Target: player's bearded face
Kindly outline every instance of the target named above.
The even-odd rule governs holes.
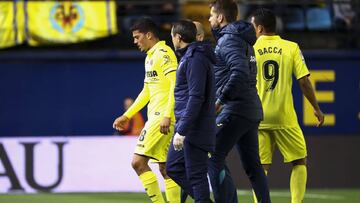
[[[179,35],[178,34],[174,34],[173,31],[173,30],[172,28],[171,34],[172,40],[175,50],[179,49],[180,45],[179,44],[180,39],[179,41]]]
[[[211,26],[211,28],[219,28],[220,26],[220,22],[219,15],[214,9],[214,7],[211,7],[210,13],[209,22]]]
[[[148,51],[149,47],[148,46],[148,42],[147,37],[145,33],[142,33],[137,30],[135,30],[134,32],[133,30],[132,36],[133,34],[134,44],[138,47],[140,51],[144,52]]]

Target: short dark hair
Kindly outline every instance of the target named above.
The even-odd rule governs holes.
[[[159,38],[160,32],[158,27],[155,22],[151,19],[147,17],[144,17],[139,19],[131,26],[130,31],[132,32],[137,30],[141,33],[145,33],[149,32],[153,33],[155,37]]]
[[[195,24],[192,21],[188,20],[181,20],[178,22],[173,24],[172,34],[177,34],[181,35],[181,40],[185,42],[186,43],[190,43],[196,41],[196,37],[197,31]]]
[[[229,23],[233,22],[237,20],[238,11],[237,4],[232,0],[215,0],[214,2],[210,3],[210,7],[213,7],[216,12],[224,15],[227,22]]]
[[[264,27],[266,32],[271,33],[275,33],[276,31],[276,17],[274,13],[270,10],[265,8],[259,8],[254,12],[252,16],[254,17],[254,22],[256,26],[261,25]]]

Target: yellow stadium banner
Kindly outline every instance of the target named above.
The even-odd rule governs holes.
[[[25,26],[24,15],[23,2],[19,1],[20,2],[14,1],[2,1],[4,2],[0,2],[0,48],[5,48],[17,45],[23,43],[25,38]]]
[[[117,33],[116,18],[116,2],[113,0],[105,0],[101,1],[29,1],[25,2],[26,14],[25,13],[26,27],[28,42],[31,46],[72,43],[104,37]]]

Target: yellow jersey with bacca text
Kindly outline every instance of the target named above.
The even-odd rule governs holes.
[[[147,56],[145,60],[145,72],[144,87],[132,106],[128,110],[124,115],[130,118],[143,107],[148,103],[148,110],[147,112],[148,120],[159,119],[166,117],[170,117],[173,123],[175,121],[174,110],[174,90],[176,77],[177,61],[176,57],[173,51],[170,47],[165,44],[165,41],[160,41],[151,48],[151,49],[147,51]]]
[[[254,46],[258,70],[257,79],[257,88],[263,107],[264,115],[264,119],[260,124],[259,129],[281,129],[299,126],[293,103],[292,88],[292,75],[294,75],[297,80],[310,74],[309,72],[302,54],[297,43],[282,39],[277,35],[272,36],[260,36]]]

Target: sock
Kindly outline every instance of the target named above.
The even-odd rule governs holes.
[[[167,200],[167,202],[172,203],[180,203],[181,199],[181,189],[173,180],[169,178],[170,179],[165,179],[165,192]]]
[[[142,183],[145,190],[153,203],[165,203],[162,194],[160,190],[156,176],[152,171],[148,171],[144,173],[143,173],[139,176],[140,180]]]
[[[307,169],[305,165],[297,165],[293,167],[291,174],[290,182],[291,202],[294,203],[301,203],[304,197],[306,188],[307,174]]]
[[[253,194],[253,199],[254,203],[258,203],[254,190],[252,190]],[[267,177],[268,171],[264,169],[265,174]]]

